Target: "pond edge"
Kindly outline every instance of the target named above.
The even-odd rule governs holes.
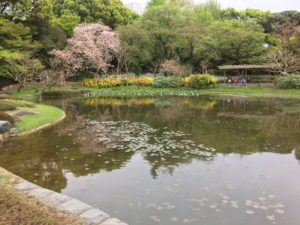
[[[38,127],[26,132],[13,134],[10,136],[23,136],[35,133],[41,130],[55,125],[62,121],[66,118],[66,114],[62,109],[61,111],[63,112],[63,116],[60,118],[54,121],[43,125],[39,127]]]
[[[129,225],[116,218],[111,217],[110,215],[83,202],[76,199],[53,191],[39,186],[28,181],[10,172],[5,169],[0,167],[0,174],[3,173],[11,180],[18,181],[13,184],[11,188],[16,191],[28,197],[32,197],[36,200],[41,204],[47,207],[54,208],[54,209],[68,213],[84,221],[88,225]]]

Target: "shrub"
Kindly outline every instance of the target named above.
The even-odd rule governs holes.
[[[143,86],[151,86],[153,83],[153,78],[151,77],[122,77],[112,76],[114,77],[105,78],[101,78],[85,80],[83,83],[83,86],[95,88],[104,88],[122,86],[132,85]]]
[[[2,120],[10,122],[12,124],[14,124],[15,121],[13,117],[7,113],[5,112],[0,111],[0,120]]]
[[[167,76],[173,76],[171,75],[178,76],[183,76],[189,74],[191,69],[184,65],[179,64],[177,61],[173,60],[167,60],[163,62],[160,67],[160,74]]]
[[[186,83],[186,86],[197,89],[206,89],[214,86],[217,84],[218,80],[215,76],[207,74],[196,74],[192,75],[188,76],[190,77],[185,78],[184,82]]]
[[[34,106],[33,103],[28,102],[19,100],[2,99],[0,99],[0,111],[11,111],[17,109],[17,107],[32,107]]]
[[[173,88],[182,86],[181,83],[180,78],[176,77],[170,77],[160,76],[156,76],[153,82],[153,87],[160,88],[169,88],[167,87]]]
[[[290,89],[288,88],[293,89],[291,88],[299,89],[300,87],[300,75],[288,75],[290,76],[281,77],[277,79],[277,87],[285,89]]]
[[[153,84],[153,80],[155,80],[151,77],[134,77],[132,78],[126,78],[128,85],[146,86],[151,86]]]
[[[85,80],[83,83],[83,86],[97,88],[102,88],[113,87],[120,86],[126,84],[126,81],[122,80],[122,78],[118,77],[112,77],[108,78],[98,78]]]
[[[0,110],[3,111],[8,111],[15,110],[17,107],[17,105],[12,102],[5,100],[0,100]]]

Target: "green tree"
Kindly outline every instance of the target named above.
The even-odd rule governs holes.
[[[254,23],[248,23],[236,21],[217,21],[210,27],[207,36],[199,41],[197,47],[197,57],[200,61],[204,59],[208,59],[214,63],[214,65],[227,64],[249,64],[262,62],[264,53],[266,52],[265,41],[265,34],[260,26]]]
[[[73,34],[74,28],[79,25],[81,19],[80,16],[79,16],[73,12],[69,10],[64,10],[63,14],[59,17],[54,19],[54,24],[58,26],[64,30],[70,38]]]
[[[152,58],[152,65],[153,71],[157,72],[160,65],[165,59],[172,59],[178,57],[177,50],[178,52],[177,45],[174,44],[178,38],[181,38],[179,33],[177,33],[177,29],[178,29],[185,19],[187,10],[178,7],[173,5],[167,5],[152,7],[146,11],[141,19],[141,24],[144,29],[148,32],[153,45]]]
[[[147,7],[148,9],[152,7],[167,5],[171,5],[183,8],[192,8],[194,6],[194,2],[191,0],[152,0],[148,3]]]
[[[247,22],[254,22],[262,26],[263,27],[265,32],[268,33],[273,33],[276,29],[276,14],[269,11],[263,11],[255,9],[248,9],[240,11],[236,10],[232,8],[229,8],[222,11],[222,19],[227,20],[237,20]]]
[[[150,38],[148,33],[138,24],[131,24],[133,25],[121,26],[118,29],[118,35],[120,39],[121,45],[121,50],[118,55],[118,67],[117,69],[119,73],[122,70],[124,70],[127,72],[132,71],[137,74],[141,73],[144,68],[145,70],[145,65],[149,65],[151,61],[152,57],[152,47],[153,43]]]
[[[106,25],[114,29],[119,25],[125,25],[132,22],[138,18],[138,15],[124,6],[120,0],[88,0],[90,1],[82,0],[55,0],[54,9],[55,14],[59,22],[62,17],[61,26],[67,21],[69,25],[72,19],[72,18],[79,17],[81,23],[90,23],[101,22]],[[70,28],[68,26],[66,31],[70,32]],[[77,18],[74,20],[77,22]]]
[[[0,9],[1,15],[8,19],[12,21],[24,21],[31,17],[37,17],[47,19],[51,19],[53,16],[53,0],[3,0],[0,4]]]
[[[40,46],[37,42],[33,42],[30,29],[26,27],[21,24],[17,24],[6,19],[0,17],[0,76],[9,77],[23,84],[29,80],[34,76],[36,72],[43,68],[42,63],[38,59],[34,58],[34,54]]]
[[[285,11],[276,14],[275,21],[278,25],[279,26],[299,26],[300,24],[300,12],[296,11]]]
[[[221,6],[218,2],[217,0],[209,0],[205,2],[196,6],[196,13],[202,15],[200,14],[204,14],[208,15],[208,14],[212,16],[212,18],[216,19],[220,19],[221,15]]]

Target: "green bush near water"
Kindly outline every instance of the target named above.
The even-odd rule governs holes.
[[[189,87],[196,89],[205,89],[213,87],[217,85],[218,80],[215,76],[207,74],[195,74],[193,75],[192,75],[187,78],[186,79],[186,86]]]
[[[172,76],[167,76],[169,77],[163,76],[156,76],[153,83],[153,87],[158,88],[173,88],[180,87],[182,85],[180,79],[178,77]]]
[[[277,79],[277,86],[278,88],[287,89],[300,89],[300,75],[288,75],[290,76],[281,77]]]
[[[18,108],[16,107],[33,107],[34,105],[34,104],[29,102],[16,100],[2,99],[0,99],[0,111],[12,111],[16,109]]]

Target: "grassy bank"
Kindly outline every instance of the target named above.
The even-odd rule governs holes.
[[[201,89],[199,90],[187,88],[164,88],[142,87],[136,87],[131,86],[127,87],[121,87],[109,88],[97,89],[89,88],[91,89],[84,88],[90,91],[86,96],[114,96],[119,97],[139,96],[195,96],[206,95],[227,96],[225,95],[232,96],[254,97],[258,97],[289,98],[295,98],[300,99],[300,90],[292,89],[261,88],[259,87],[219,87],[208,89]]]
[[[16,134],[22,134],[34,131],[51,124],[56,122],[64,118],[65,114],[63,110],[51,106],[38,104],[31,102],[12,99],[0,99],[0,111],[4,111],[0,113],[0,120],[3,119],[12,122],[17,129]]]
[[[196,96],[205,95],[228,96],[238,96],[260,98],[291,98],[300,99],[300,89],[283,89],[263,87],[239,87],[232,86],[222,87],[218,87],[207,89],[200,89],[200,90],[188,88],[159,88],[136,86],[132,86],[105,88],[90,88],[82,87],[78,85],[74,85],[68,86],[57,87],[50,91],[49,96],[54,96],[58,93],[64,93],[64,96],[68,96],[69,91],[71,96],[85,96],[89,97],[100,96],[131,97],[140,96]],[[43,92],[39,90],[27,88],[22,90],[18,92],[13,93],[13,95],[18,97],[27,98],[41,97]],[[52,91],[55,94],[51,94]]]
[[[33,107],[34,108],[26,108],[28,109],[21,108],[17,109],[20,110],[28,112],[33,113],[32,115],[26,115],[22,117],[21,118],[16,124],[16,129],[17,127],[19,133],[24,133],[33,131],[42,127],[48,124],[50,124],[54,123],[58,121],[64,117],[64,112],[58,108],[46,105],[42,105],[38,104]]]

